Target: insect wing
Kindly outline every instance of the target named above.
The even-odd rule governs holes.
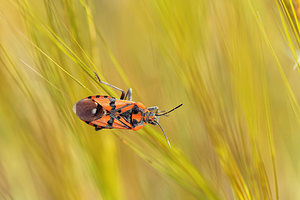
[[[96,126],[108,129],[116,128],[117,129],[130,129],[130,123],[128,126],[125,121],[125,123],[123,123],[119,120],[116,117],[107,115],[99,119],[92,121],[91,124],[96,125]]]
[[[101,96],[97,97],[97,96],[91,96],[97,98],[93,98],[94,101],[100,105],[106,110],[110,112],[120,112],[118,113],[131,109],[132,107],[132,102],[130,101],[115,99],[117,98],[106,96]]]
[[[112,114],[111,116],[112,116],[113,119],[114,117],[113,128],[118,128],[120,129],[119,127],[123,127],[121,129],[132,129],[132,125],[123,117],[119,115],[116,116]]]

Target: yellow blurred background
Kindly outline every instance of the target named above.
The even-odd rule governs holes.
[[[106,200],[125,199],[274,199],[300,199],[300,159],[299,154],[300,138],[299,75],[298,52],[299,43],[298,1],[255,1],[155,0],[113,0],[109,1],[93,0],[0,0],[0,195],[0,199],[102,199]],[[119,92],[99,85],[92,71],[97,72],[102,80],[126,90],[131,87],[133,91],[133,100],[149,106],[157,106],[162,110],[168,110],[183,102],[183,107],[171,113],[169,117],[161,117],[160,121],[173,147],[169,149],[160,129],[149,124],[138,132],[123,130],[102,130],[97,132],[78,118],[72,111],[73,104],[85,97],[98,94],[119,97]]]

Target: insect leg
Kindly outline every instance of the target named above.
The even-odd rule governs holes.
[[[94,71],[95,74],[99,82],[105,85],[109,86],[122,92],[120,99],[124,99],[125,95],[125,92],[121,89],[117,87],[102,81],[100,79],[96,72]]]
[[[133,89],[129,88],[126,94],[124,99],[128,98],[127,99],[127,100],[132,101],[132,90]]]
[[[146,108],[150,111],[157,110],[158,110],[158,107],[157,106],[153,106],[151,107]]]
[[[158,114],[161,112],[166,112],[164,111],[159,111],[157,106],[151,106],[153,107],[148,107],[147,109],[152,112],[154,111],[156,112],[154,112],[156,116]]]
[[[103,129],[105,127],[100,127],[100,128],[96,126],[95,127],[95,131],[98,131]]]

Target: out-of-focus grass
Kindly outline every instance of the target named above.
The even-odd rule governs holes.
[[[299,199],[299,134],[299,75],[293,68],[298,58],[299,32],[297,2],[275,1],[268,2],[254,1],[101,1],[45,0],[9,1],[0,0],[0,83],[0,199],[243,199]],[[97,132],[79,120],[72,110],[72,105],[84,97],[95,94],[108,94],[118,97],[120,93],[98,84],[92,72],[96,70],[102,79],[125,90],[129,87],[133,88],[133,100],[142,102],[147,106],[157,105],[163,110],[167,110],[181,103],[185,104],[168,118],[161,117],[160,121],[170,139],[173,148],[169,149],[158,127],[147,126],[138,132],[114,130],[105,130]]]

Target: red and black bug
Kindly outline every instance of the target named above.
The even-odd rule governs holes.
[[[94,126],[96,131],[103,129],[128,129],[136,131],[142,128],[148,123],[154,125],[158,125],[161,129],[166,139],[169,146],[170,147],[169,141],[163,129],[159,123],[158,124],[159,117],[167,114],[178,108],[184,104],[181,104],[169,111],[163,113],[159,112],[157,106],[151,107],[146,108],[141,102],[132,102],[132,88],[129,89],[126,94],[122,89],[101,81],[97,74],[94,72],[96,76],[100,83],[104,84],[118,90],[122,92],[120,99],[117,99],[114,97],[100,95],[90,96],[83,99],[79,101],[73,106],[73,110],[78,117],[86,123],[92,126]]]

